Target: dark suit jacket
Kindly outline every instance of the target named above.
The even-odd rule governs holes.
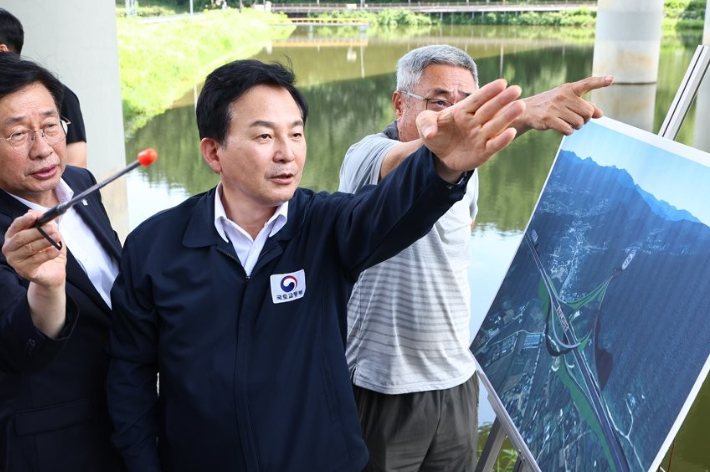
[[[67,265],[67,324],[57,340],[48,339],[32,325],[26,297],[28,282],[17,275],[0,252],[0,472],[123,471],[120,460],[110,444],[111,426],[105,401],[105,380],[107,372],[106,344],[111,321],[111,311],[69,251]],[[75,207],[109,255],[119,260],[121,247],[102,204],[99,191],[86,198],[88,205],[79,203]],[[0,245],[4,244],[5,232],[13,220],[26,212],[28,208],[0,189]],[[67,166],[63,178],[77,194],[96,182],[87,170]]]

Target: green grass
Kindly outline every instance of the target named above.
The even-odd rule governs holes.
[[[152,117],[165,111],[195,85],[201,83],[207,74],[219,65],[234,59],[248,58],[257,53],[271,40],[289,37],[293,27],[275,27],[268,24],[276,15],[246,9],[240,14],[237,10],[211,11],[195,17],[160,23],[145,23],[136,18],[117,18],[117,23],[124,120],[129,136]]]

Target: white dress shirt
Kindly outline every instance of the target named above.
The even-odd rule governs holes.
[[[268,238],[276,234],[287,223],[288,201],[277,207],[275,212],[264,225],[254,240],[243,228],[228,218],[221,200],[222,184],[219,183],[215,193],[215,215],[214,224],[217,231],[226,242],[231,242],[240,261],[247,275],[250,275]]]

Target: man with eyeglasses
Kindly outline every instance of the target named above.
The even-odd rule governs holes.
[[[466,194],[434,226],[428,234],[394,257],[363,272],[355,285],[348,307],[347,357],[364,438],[370,452],[370,461],[365,471],[473,471],[476,466],[478,389],[474,358],[469,349],[470,290],[468,285],[469,245],[471,230],[477,210],[478,176],[476,171],[468,183]],[[377,184],[423,145],[417,127],[417,117],[425,110],[441,112],[478,90],[477,66],[469,55],[460,49],[445,45],[434,45],[412,50],[400,59],[397,66],[397,88],[392,97],[395,119],[382,133],[366,137],[348,150],[340,171],[340,191],[355,192],[369,184]],[[584,93],[612,84],[613,77],[583,79],[526,99],[526,110],[513,124],[518,136],[531,129],[552,129],[568,135],[602,113],[597,107],[581,98]]]
[[[75,93],[65,85],[62,84],[64,98],[60,110],[60,114],[63,118],[72,123],[66,134],[67,164],[87,167],[86,146],[86,132],[79,100]],[[0,53],[14,53],[20,55],[24,44],[24,29],[19,19],[3,8],[0,8]]]
[[[94,184],[95,180],[87,170],[66,165],[66,133],[68,124],[59,114],[63,96],[61,83],[46,69],[11,53],[0,54],[0,241],[3,250],[0,256],[0,470],[29,472],[124,471],[124,466],[109,442],[112,429],[106,405],[105,386],[108,364],[105,348],[112,316],[109,292],[116,274],[121,248],[97,191],[54,221],[42,227],[53,240],[62,243],[62,249],[55,248],[33,225],[44,212]]]

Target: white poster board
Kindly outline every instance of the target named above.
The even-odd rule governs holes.
[[[547,471],[655,471],[695,398],[710,365],[710,155],[607,118],[590,122],[581,130],[564,139],[522,241],[498,293],[471,347],[480,365],[484,382],[492,387],[494,399],[515,428],[513,442],[524,441],[523,453],[535,469]]]

